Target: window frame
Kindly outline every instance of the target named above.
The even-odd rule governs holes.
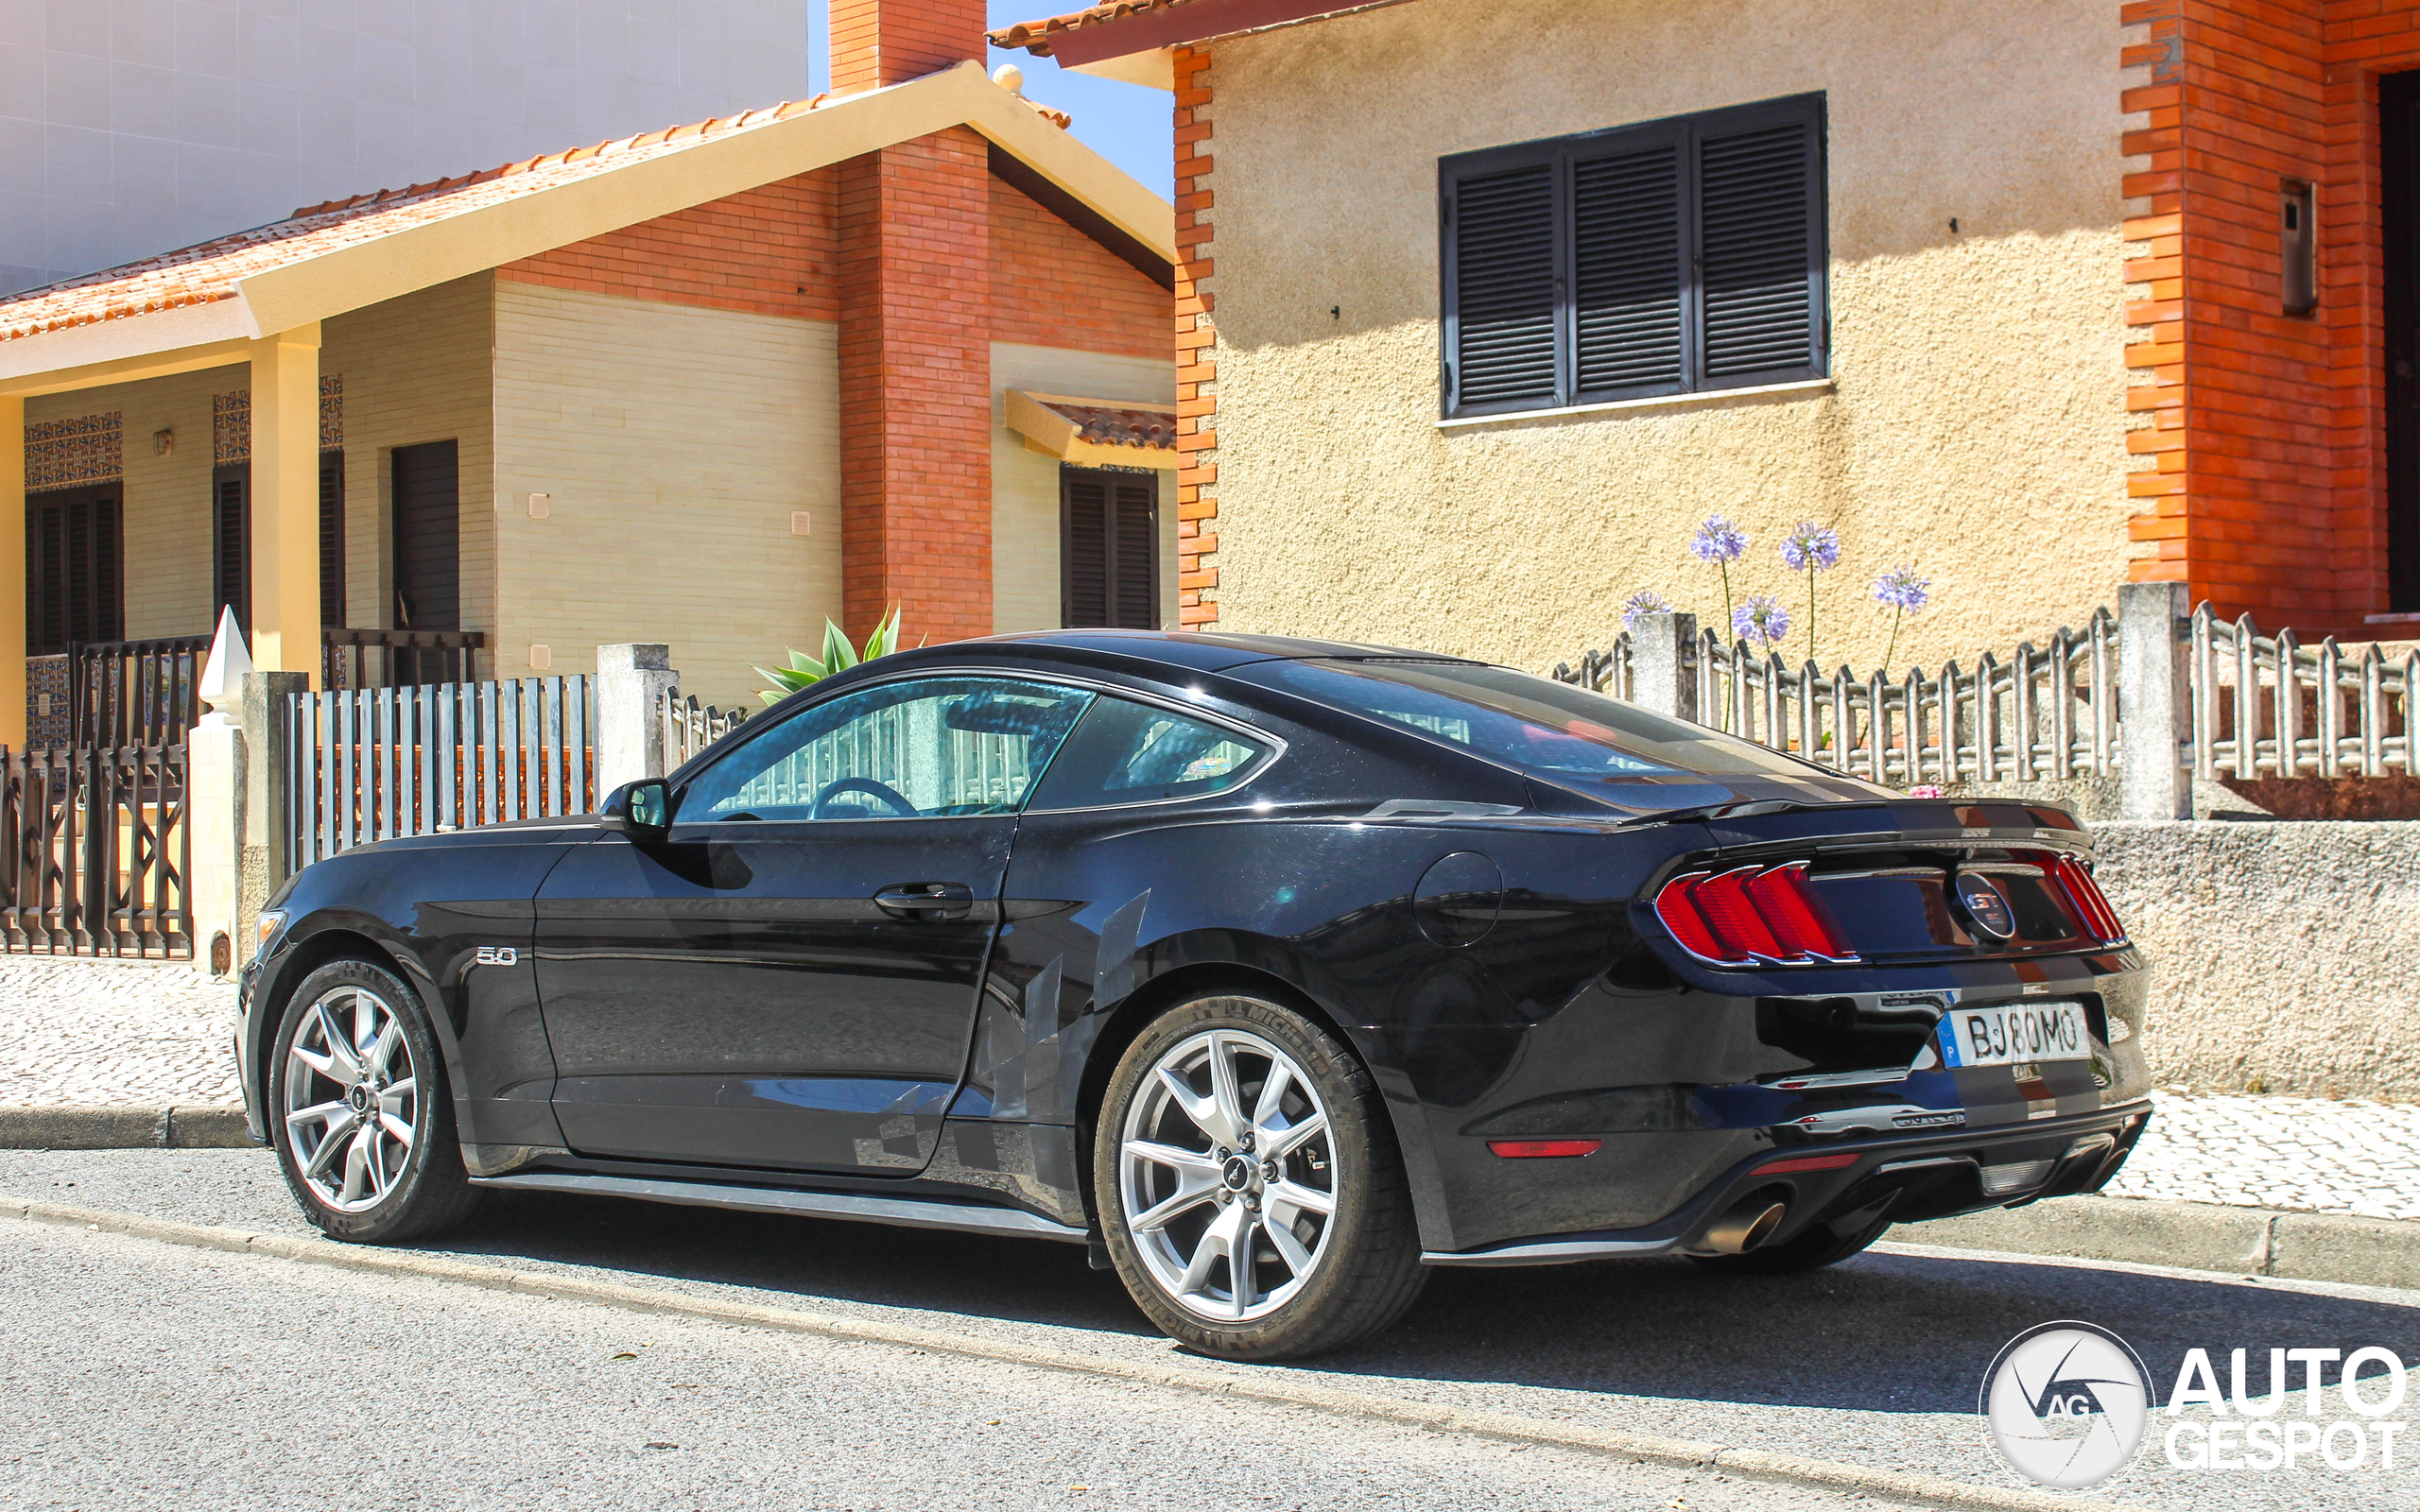
[[[951,664],[903,669],[830,691],[833,699],[897,682],[953,678],[982,678],[1042,683],[1149,705],[1229,730],[1268,747],[1268,754],[1244,781],[1216,793],[1029,812],[1056,814],[1077,814],[1208,801],[1232,796],[1257,782],[1287,756],[1290,745],[1282,735],[1162,693],[1056,672],[1041,673],[978,665]],[[699,753],[666,778],[673,794],[672,824],[681,825],[680,810],[690,787],[713,762],[736,751],[738,745],[719,743]],[[1046,764],[1012,815],[963,815],[906,816],[886,815],[844,821],[785,820],[767,823],[942,822],[1023,816],[1050,772]],[[793,712],[802,713],[827,701],[825,696],[811,695]],[[758,736],[779,727],[768,709]],[[702,826],[718,821],[685,821]]]
[[[1828,159],[1827,96],[1816,92],[1444,156],[1438,160],[1439,278],[1441,303],[1439,361],[1440,414],[1443,421],[1530,413],[1668,397],[1684,397],[1830,377]],[[1702,141],[1796,122],[1808,127],[1810,144],[1806,178],[1810,232],[1807,249],[1810,362],[1711,379],[1704,374],[1701,191]],[[1677,195],[1681,366],[1680,379],[1584,390],[1578,387],[1573,163],[1669,144],[1675,147],[1680,163]],[[1543,163],[1552,166],[1554,394],[1464,404],[1459,397],[1460,295],[1457,195],[1461,182]]]

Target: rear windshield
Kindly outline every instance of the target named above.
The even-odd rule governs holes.
[[[1808,777],[1811,767],[1794,758],[1702,726],[1663,716],[1577,687],[1506,668],[1471,663],[1314,659],[1269,663],[1253,669],[1254,677],[1331,705],[1403,725],[1429,738],[1540,777],[1560,781],[1752,775]]]

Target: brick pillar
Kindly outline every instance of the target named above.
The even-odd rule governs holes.
[[[963,60],[985,60],[985,7],[980,0],[832,0],[830,7],[831,84],[834,94],[850,94],[894,84],[944,69]]]
[[[986,142],[962,126],[850,160],[839,166],[839,352],[844,628],[862,639],[894,602],[903,609],[903,644],[993,633],[989,194]]]
[[[1211,226],[1209,52],[1180,46],[1173,51],[1175,171],[1175,353],[1178,386],[1178,516],[1179,627],[1201,628],[1219,620],[1219,605],[1212,596],[1219,581],[1216,483],[1217,366],[1213,295],[1204,285],[1215,270],[1210,253]]]

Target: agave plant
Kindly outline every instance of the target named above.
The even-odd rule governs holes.
[[[760,699],[769,706],[829,676],[896,650],[901,627],[901,607],[894,605],[888,615],[876,626],[860,648],[854,646],[841,627],[828,618],[821,655],[812,655],[792,649],[788,653],[790,664],[787,668],[753,668],[774,685],[759,693]]]

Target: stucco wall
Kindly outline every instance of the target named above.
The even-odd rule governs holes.
[[[2420,1098],[2420,1042],[2411,1030],[2420,1007],[2420,827],[2405,822],[2193,822],[2094,825],[2100,881],[2155,970],[2146,1025],[2147,1052],[2157,1081],[2209,1091],[2251,1090],[2303,1094]]]
[[[685,691],[717,704],[755,706],[755,664],[820,644],[825,617],[840,614],[837,329],[832,323],[623,298],[507,282],[495,284],[495,507],[500,600],[495,639],[500,675],[526,675],[532,644],[550,647],[552,672],[592,671],[599,643],[667,642]],[[530,518],[527,495],[550,494],[550,518]],[[810,512],[809,535],[792,535],[791,513]]]
[[[320,371],[342,377],[345,396],[346,619],[354,627],[388,627],[394,624],[391,565],[391,453],[396,447],[455,439],[461,514],[459,546],[461,627],[494,631],[496,535],[490,503],[494,450],[490,368],[495,335],[490,299],[493,275],[481,273],[337,317],[323,325]]]
[[[1166,404],[1174,402],[1174,368],[1167,356],[1146,357],[996,342],[992,349],[994,416],[993,437],[994,524],[993,564],[995,633],[1053,627],[1061,624],[1059,484],[1061,463],[1052,456],[1030,450],[1004,421],[1005,392],[1012,388],[1079,397]],[[1164,622],[1173,623],[1176,602],[1176,524],[1172,473],[1159,473],[1160,598]]]
[[[1714,619],[1720,587],[1685,549],[1697,519],[1728,511],[1754,541],[1733,576],[1740,592],[1776,591],[1804,627],[1805,580],[1788,581],[1774,550],[1789,524],[1809,517],[1841,529],[1847,557],[1823,586],[1823,659],[1878,660],[1890,624],[1869,593],[1878,572],[1910,561],[1933,578],[1937,608],[1901,637],[1899,662],[2013,645],[2112,600],[2127,557],[2118,12],[2104,0],[1995,6],[1980,0],[1858,0],[1793,9],[1715,0],[1507,0],[1453,14],[1409,5],[1217,43],[1212,69],[1217,318],[1219,629],[1324,634],[1441,648],[1543,668],[1609,636],[1627,594],[1650,587]],[[1440,431],[1436,161],[1442,155],[1817,90],[1828,94],[1833,391],[1810,396],[1705,401]]]

